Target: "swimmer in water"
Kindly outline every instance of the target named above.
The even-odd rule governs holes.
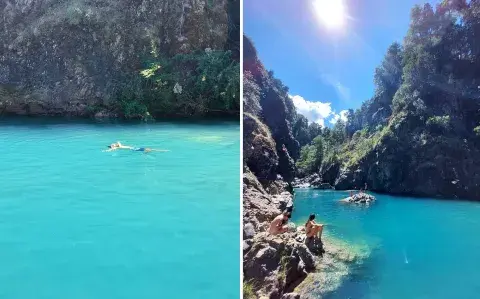
[[[105,151],[109,152],[107,151],[112,151],[120,149],[133,149],[133,147],[127,146],[122,145],[118,140],[116,143],[112,143],[112,144],[106,147],[110,148],[109,149]]]
[[[108,152],[120,149],[126,149],[130,150],[143,152],[146,153],[155,151],[160,152],[168,152],[168,150],[163,150],[148,148],[140,147],[142,148],[137,148],[135,147],[122,145],[118,140],[117,142],[110,145],[108,147],[109,149],[105,151]]]

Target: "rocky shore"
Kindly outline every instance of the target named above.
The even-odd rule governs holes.
[[[282,180],[272,181],[266,188],[258,181],[254,174],[247,169],[243,177],[244,191],[243,201],[244,209],[243,213],[244,225],[243,232],[244,280],[247,290],[246,298],[300,298],[298,294],[293,293],[295,289],[307,276],[311,272],[315,270],[318,262],[324,251],[322,242],[317,239],[306,241],[304,232],[299,227],[298,231],[291,223],[291,231],[281,235],[273,236],[267,233],[270,222],[285,209],[293,206],[292,195],[285,191],[286,185]]]
[[[281,180],[270,182],[267,186],[263,186],[249,169],[245,169],[243,180],[243,217],[244,221],[243,232],[243,248],[244,298],[294,299],[316,298],[333,291],[340,285],[344,277],[348,275],[350,266],[354,263],[363,261],[364,255],[355,252],[345,244],[341,244],[337,241],[324,237],[320,241],[318,238],[306,239],[303,226],[297,227],[291,223],[289,232],[279,235],[273,236],[267,233],[270,221],[285,209],[293,206],[292,195],[284,190],[288,185]]]

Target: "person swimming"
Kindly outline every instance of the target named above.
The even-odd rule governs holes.
[[[144,147],[135,147],[123,145],[118,141],[115,143],[110,144],[112,145],[106,146],[110,149],[106,150],[107,152],[116,150],[121,149],[126,149],[134,151],[145,152],[145,153],[150,152],[156,151],[159,152],[168,152],[168,150],[164,150],[148,148]]]
[[[110,144],[112,145],[107,146],[109,149],[105,151],[111,151],[119,149],[132,149],[134,148],[130,146],[126,146],[122,145],[118,140],[117,142]]]

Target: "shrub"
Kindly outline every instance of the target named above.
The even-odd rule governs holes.
[[[150,62],[148,67],[140,72],[144,80],[145,97],[146,103],[153,114],[166,114],[179,113],[193,115],[202,115],[212,112],[223,112],[240,111],[240,68],[239,63],[231,59],[231,51],[215,51],[209,50],[186,54],[179,54],[170,59],[156,57],[155,61]]]

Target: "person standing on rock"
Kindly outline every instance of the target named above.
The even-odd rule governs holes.
[[[275,218],[271,223],[269,229],[269,233],[273,235],[276,235],[284,233],[288,231],[288,226],[284,224],[289,221],[287,220],[291,217],[291,213],[287,211],[285,211],[285,212]]]
[[[316,235],[320,240],[321,238],[322,233],[323,229],[323,225],[322,224],[318,224],[314,221],[315,217],[315,214],[311,214],[309,217],[309,218],[305,225],[305,230],[307,238],[315,237]]]

